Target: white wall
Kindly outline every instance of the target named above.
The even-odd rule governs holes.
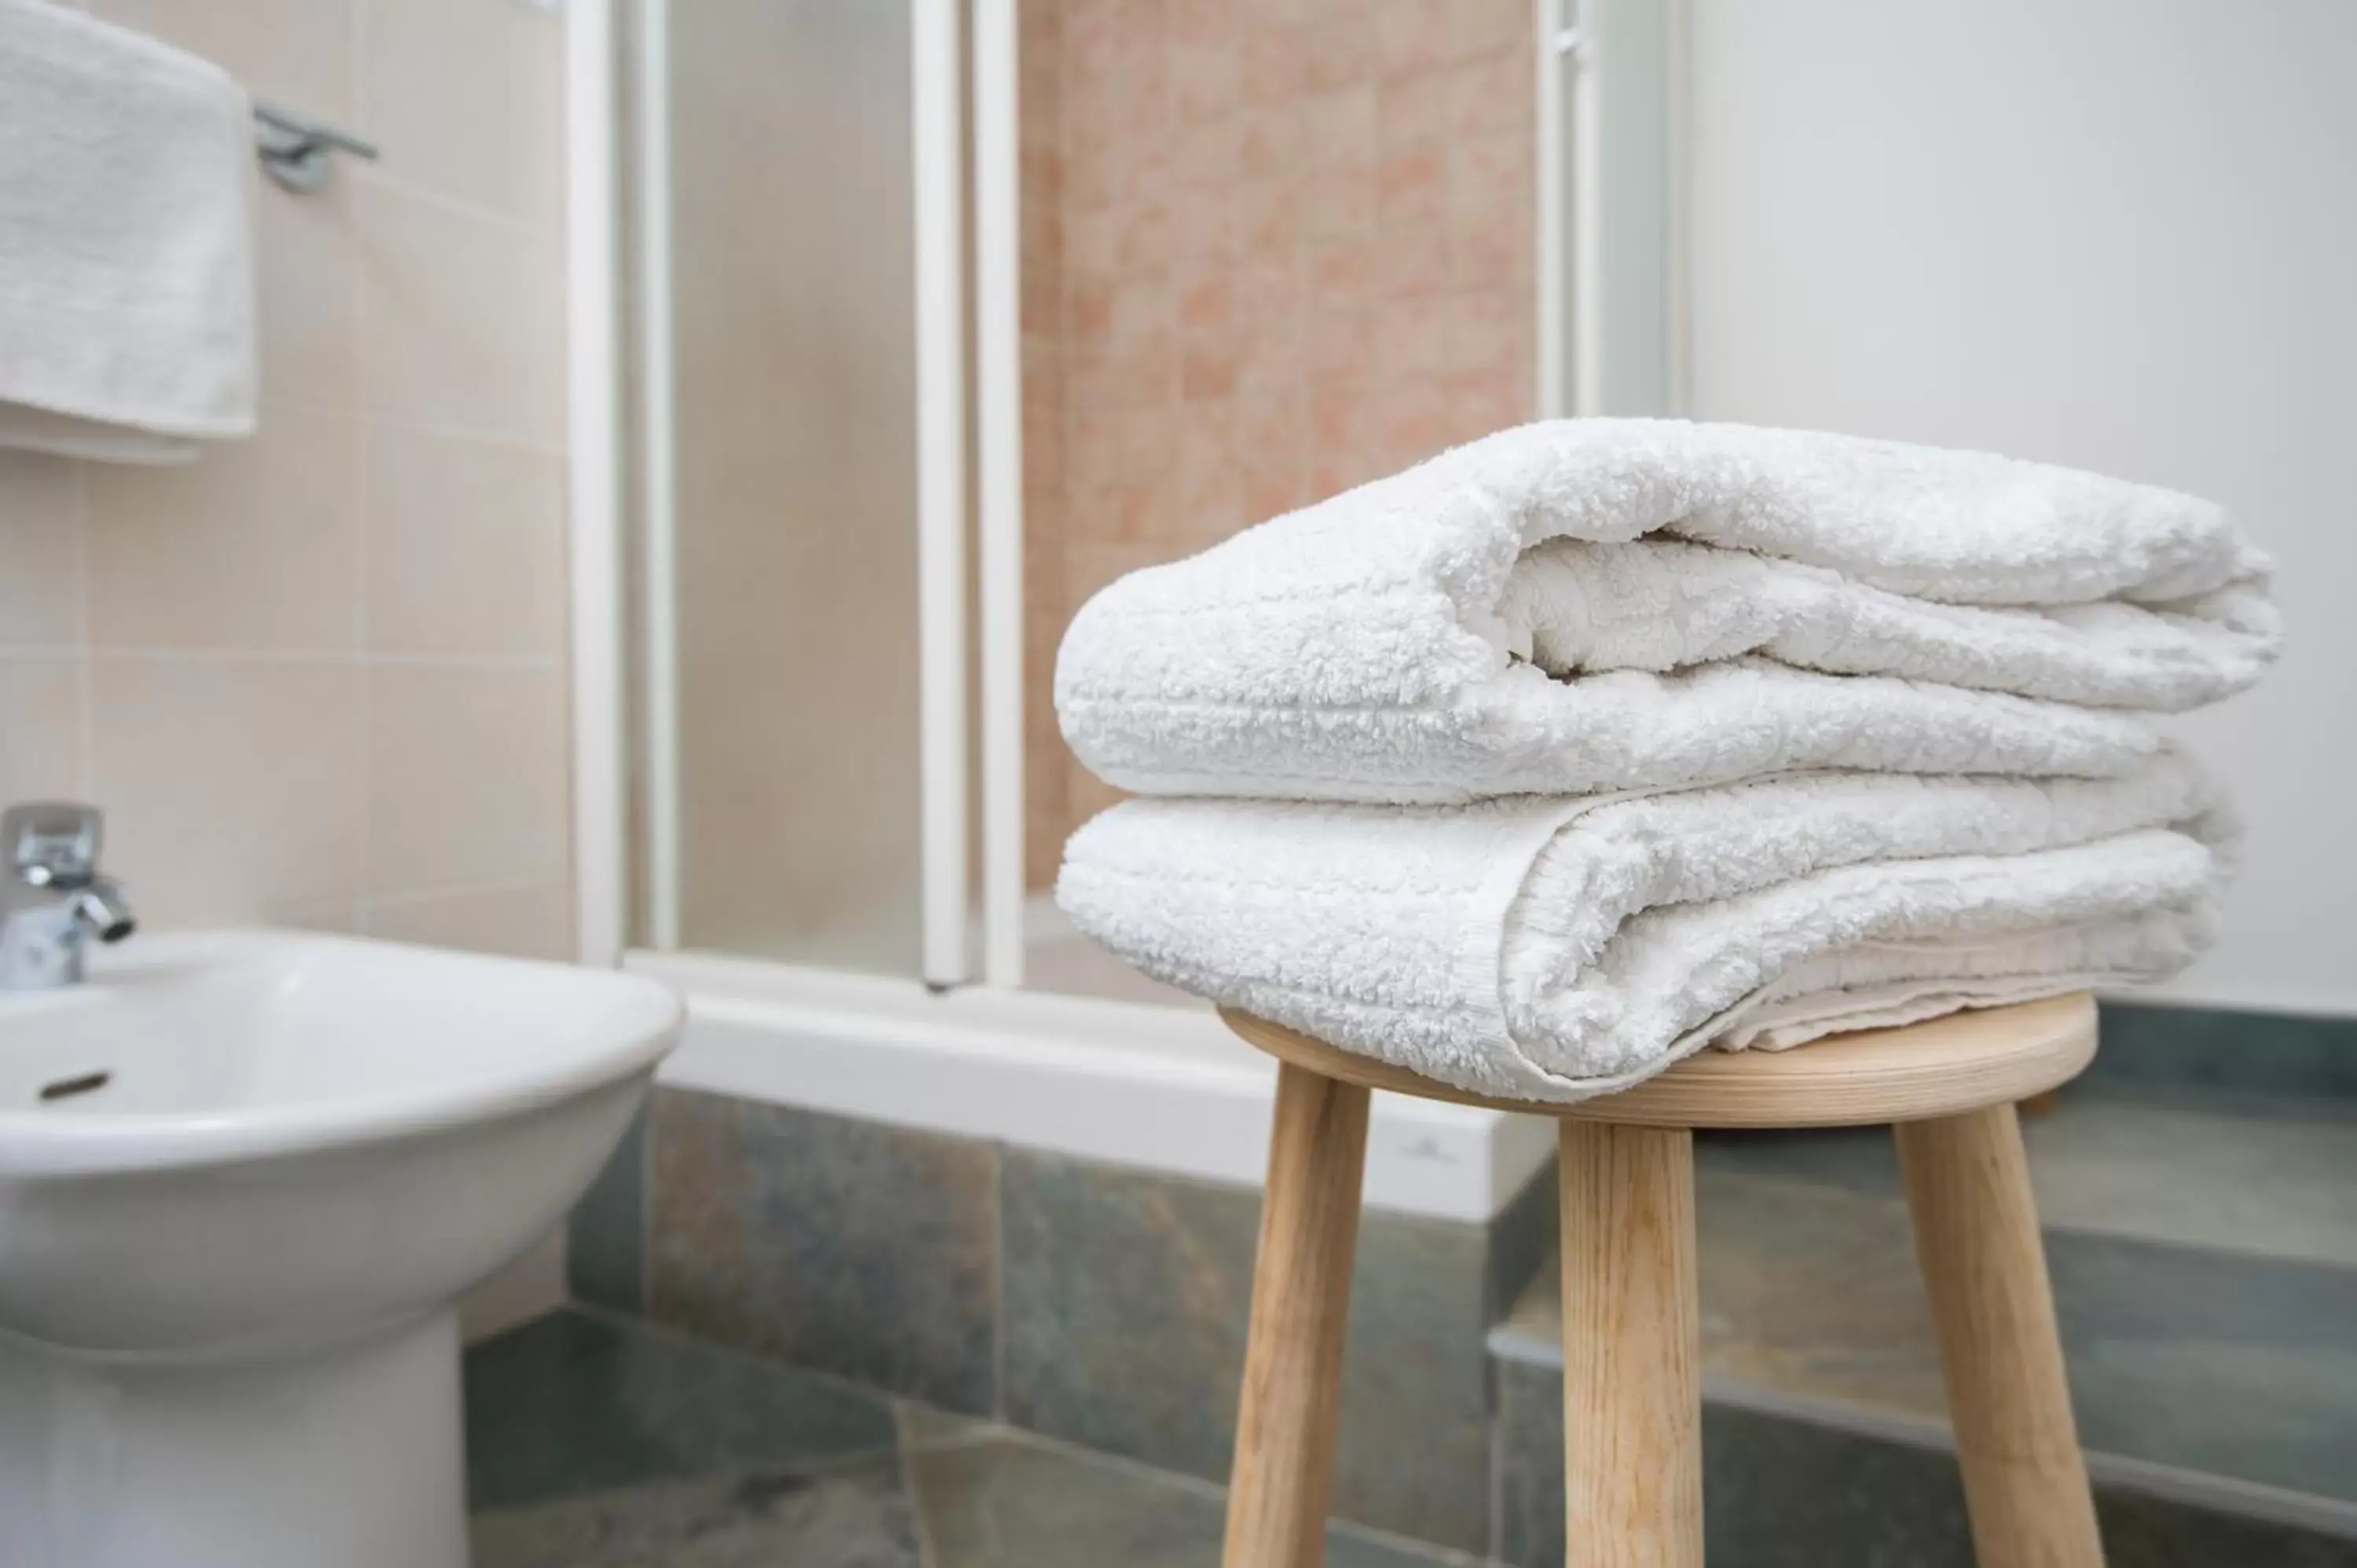
[[[2183,725],[2234,784],[2252,832],[2223,944],[2174,989],[2191,1000],[2262,1007],[2357,1012],[2357,5],[2349,0],[1692,0],[1693,412],[1699,417],[1795,424],[2001,450],[2184,489],[2222,500],[2277,554],[2292,644],[2285,662],[2262,689]]]

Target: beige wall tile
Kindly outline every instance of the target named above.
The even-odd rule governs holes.
[[[306,194],[287,192],[264,180],[258,187],[256,229],[257,328],[262,393],[274,403],[299,403],[350,409],[356,396],[357,295],[356,256],[350,179],[334,178],[322,189]]]
[[[355,111],[352,73],[355,0],[90,0],[87,8],[100,17],[165,40],[220,64],[255,94],[298,112],[349,124]]]
[[[256,439],[210,447],[192,467],[140,470],[0,453],[0,796],[86,794],[110,811],[110,860],[156,925],[253,920],[353,932],[377,925],[476,946],[554,952],[567,942],[564,523],[563,418],[561,16],[515,0],[91,0],[89,10],[215,59],[258,94],[373,136],[385,149],[380,171],[346,164],[321,191],[299,197],[260,186],[256,242],[264,416]],[[515,886],[380,908],[366,898],[374,864],[374,891]],[[366,667],[386,653],[395,658],[529,660],[531,668]],[[386,837],[373,858],[367,843],[372,819]]]
[[[565,478],[563,459],[547,453],[378,424],[368,433],[363,509],[367,559],[367,646],[374,652],[562,658],[566,627]]]
[[[379,0],[366,8],[362,94],[371,134],[382,145],[385,177],[552,229],[561,220],[563,191],[563,17],[556,9],[530,6],[519,0]]]
[[[371,897],[451,888],[469,884],[555,882],[565,875],[568,835],[566,684],[560,671],[458,666],[377,664],[369,671],[368,811],[370,839],[368,889]]]
[[[69,460],[43,454],[0,450],[0,645],[63,645],[77,642],[81,635],[81,508],[77,468]]]
[[[367,934],[387,940],[526,958],[568,961],[573,955],[573,910],[570,886],[553,884],[547,886],[460,892],[371,903],[366,917]]]
[[[278,911],[350,900],[357,893],[362,854],[361,673],[351,663],[100,655],[94,659],[91,797],[108,812],[109,860],[149,923],[165,926],[270,918]]]
[[[80,660],[76,657],[0,654],[0,806],[33,799],[80,796],[87,786],[81,772],[84,736]]]
[[[87,475],[91,639],[100,646],[283,651],[350,650],[358,631],[356,428],[349,414],[274,404],[264,409],[258,434],[247,441],[212,445],[191,465],[161,467],[91,464]]]
[[[353,191],[361,220],[361,402],[367,412],[430,426],[558,448],[564,440],[565,401],[562,248],[557,241],[377,185]]]

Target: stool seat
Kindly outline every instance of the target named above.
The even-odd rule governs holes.
[[[1233,1009],[1222,1012],[1232,1032],[1280,1061],[1228,1510],[1224,1568],[1320,1568],[1372,1090],[1556,1117],[1565,1354],[1564,1453],[1567,1563],[1577,1568],[1702,1568],[1704,1554],[1700,1343],[1692,1130],[1890,1123],[1943,1359],[1970,1524],[1980,1568],[2103,1568],[2103,1550],[2076,1430],[2015,1102],[2063,1084],[2086,1066],[2097,1046],[2094,1004],[2083,993],[1826,1038],[1783,1051],[1701,1052],[1623,1091],[1567,1104],[1476,1095]]]
[[[1227,1027],[1257,1049],[1329,1079],[1443,1101],[1627,1126],[1785,1129],[1905,1122],[2018,1102],[2066,1083],[2086,1067],[2096,1049],[2096,1015],[2092,996],[2080,993],[2032,1003],[1959,1013],[1909,1026],[1841,1035],[1783,1050],[1702,1051],[1622,1091],[1568,1103],[1480,1095],[1351,1051],[1235,1009],[1220,1010]]]

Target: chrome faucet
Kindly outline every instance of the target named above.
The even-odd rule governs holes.
[[[85,946],[91,938],[112,944],[132,934],[135,923],[120,887],[97,871],[103,817],[96,808],[70,802],[32,802],[11,806],[0,817],[0,991],[54,988],[76,983],[83,980]]]

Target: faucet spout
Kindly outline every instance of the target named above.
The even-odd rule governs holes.
[[[111,944],[129,937],[135,928],[135,918],[120,886],[97,870],[103,819],[94,807],[67,802],[36,802],[10,807],[0,818],[0,990],[45,989],[75,984],[84,977],[86,949],[92,940]]]
[[[86,934],[110,945],[126,939],[136,929],[136,920],[120,887],[110,879],[99,878],[71,897],[71,909],[74,919]]]

